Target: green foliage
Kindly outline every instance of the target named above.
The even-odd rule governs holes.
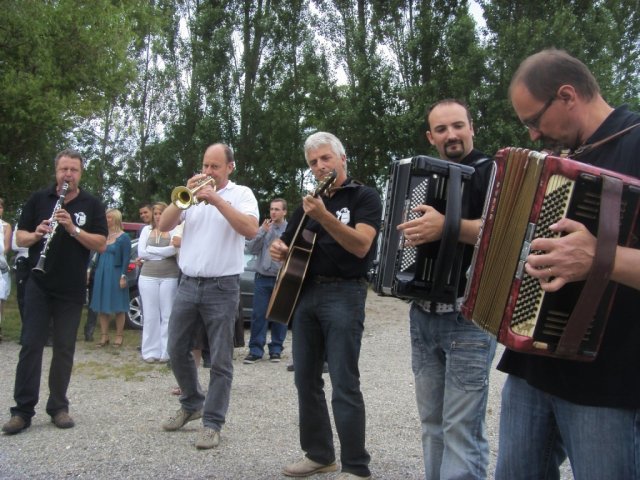
[[[3,0],[0,17],[0,120],[0,190],[8,199],[10,211],[22,203],[28,193],[51,178],[53,155],[66,144],[66,136],[81,120],[104,108],[105,101],[123,91],[134,75],[128,49],[134,33],[136,17],[130,14],[136,9],[136,2],[115,2],[108,0],[97,0],[93,2],[79,2],[68,0],[45,2],[34,0]]]
[[[432,103],[448,96],[466,100],[473,115],[477,147],[490,154],[507,145],[534,146],[515,116],[508,99],[509,81],[522,58],[549,46],[566,49],[590,66],[610,104],[630,103],[634,109],[640,108],[640,20],[636,0],[551,0],[543,7],[531,0],[480,0],[486,26],[479,30],[465,0],[225,0],[97,0],[93,2],[17,0],[1,0],[0,23],[0,195],[7,197],[9,220],[30,192],[52,179],[51,159],[61,147],[74,144],[89,160],[83,179],[84,185],[111,206],[121,207],[126,219],[136,219],[139,202],[169,200],[170,191],[200,169],[203,150],[213,142],[226,142],[234,148],[237,162],[233,180],[252,187],[265,214],[271,197],[285,197],[294,209],[305,186],[306,165],[301,147],[307,135],[320,129],[335,133],[346,145],[351,175],[379,187],[384,183],[390,159],[435,152],[426,141],[425,110]]]

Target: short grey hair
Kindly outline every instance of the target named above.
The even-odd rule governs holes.
[[[67,148],[57,153],[54,162],[54,166],[57,168],[60,158],[65,157],[76,159],[80,160],[82,170],[84,167],[84,160],[81,154],[77,151],[73,149]]]
[[[339,139],[333,134],[326,132],[316,132],[307,138],[304,144],[304,153],[306,159],[308,151],[319,148],[326,145],[329,145],[334,153],[339,157],[346,156],[345,148]]]

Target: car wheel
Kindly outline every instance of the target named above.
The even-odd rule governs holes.
[[[128,328],[133,329],[142,329],[144,321],[143,320],[143,312],[141,298],[139,293],[137,289],[134,288],[130,290],[130,296],[129,311],[126,317],[126,324]]]

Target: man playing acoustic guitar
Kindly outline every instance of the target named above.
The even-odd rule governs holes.
[[[333,134],[318,131],[305,140],[304,150],[307,163],[316,179],[321,180],[335,170],[336,180],[325,196],[317,197],[307,195],[293,215],[284,234],[272,243],[270,253],[275,261],[285,261],[290,247],[296,244],[295,232],[302,219],[308,217],[305,235],[315,234],[315,244],[309,258],[307,271],[293,316],[293,353],[295,360],[295,380],[299,402],[300,443],[305,455],[303,459],[284,468],[283,473],[288,476],[300,477],[337,470],[330,419],[324,393],[322,375],[325,354],[333,387],[332,408],[341,447],[340,455],[342,470],[339,479],[368,479],[370,457],[365,447],[365,409],[360,387],[358,364],[365,317],[365,302],[368,286],[365,278],[374,256],[374,241],[379,230],[382,206],[379,195],[374,189],[360,184],[347,176],[347,161],[344,147]]]

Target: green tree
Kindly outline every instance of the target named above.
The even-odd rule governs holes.
[[[6,195],[11,210],[22,203],[30,191],[40,186],[51,177],[53,157],[56,151],[67,144],[67,133],[83,119],[103,110],[105,103],[124,89],[134,72],[127,50],[134,35],[135,18],[132,14],[143,2],[115,2],[108,0],[97,0],[93,2],[79,2],[68,0],[45,2],[34,0],[3,0],[0,9],[0,146],[0,190]]]
[[[486,90],[483,113],[493,132],[491,143],[494,150],[507,146],[532,146],[526,129],[522,128],[511,107],[508,97],[508,87],[512,76],[520,62],[529,55],[548,47],[560,48],[581,59],[592,71],[599,82],[604,98],[614,105],[626,101],[638,106],[640,64],[638,60],[640,53],[640,44],[639,40],[640,20],[636,1],[596,1],[576,0],[570,1],[552,0],[542,9],[537,1],[522,0],[516,1],[494,0],[482,2],[488,33],[488,47],[490,52],[489,79]]]
[[[482,129],[481,114],[478,110],[482,86],[486,79],[486,52],[478,38],[475,22],[469,13],[467,2],[462,1],[427,0],[417,1],[396,0],[391,2],[374,2],[380,34],[398,66],[396,104],[394,111],[396,135],[401,141],[392,149],[395,157],[410,156],[420,153],[438,154],[430,146],[425,137],[427,127],[425,117],[426,109],[436,101],[446,98],[458,98],[467,101],[476,120],[476,129]],[[481,140],[477,145],[483,147]]]

